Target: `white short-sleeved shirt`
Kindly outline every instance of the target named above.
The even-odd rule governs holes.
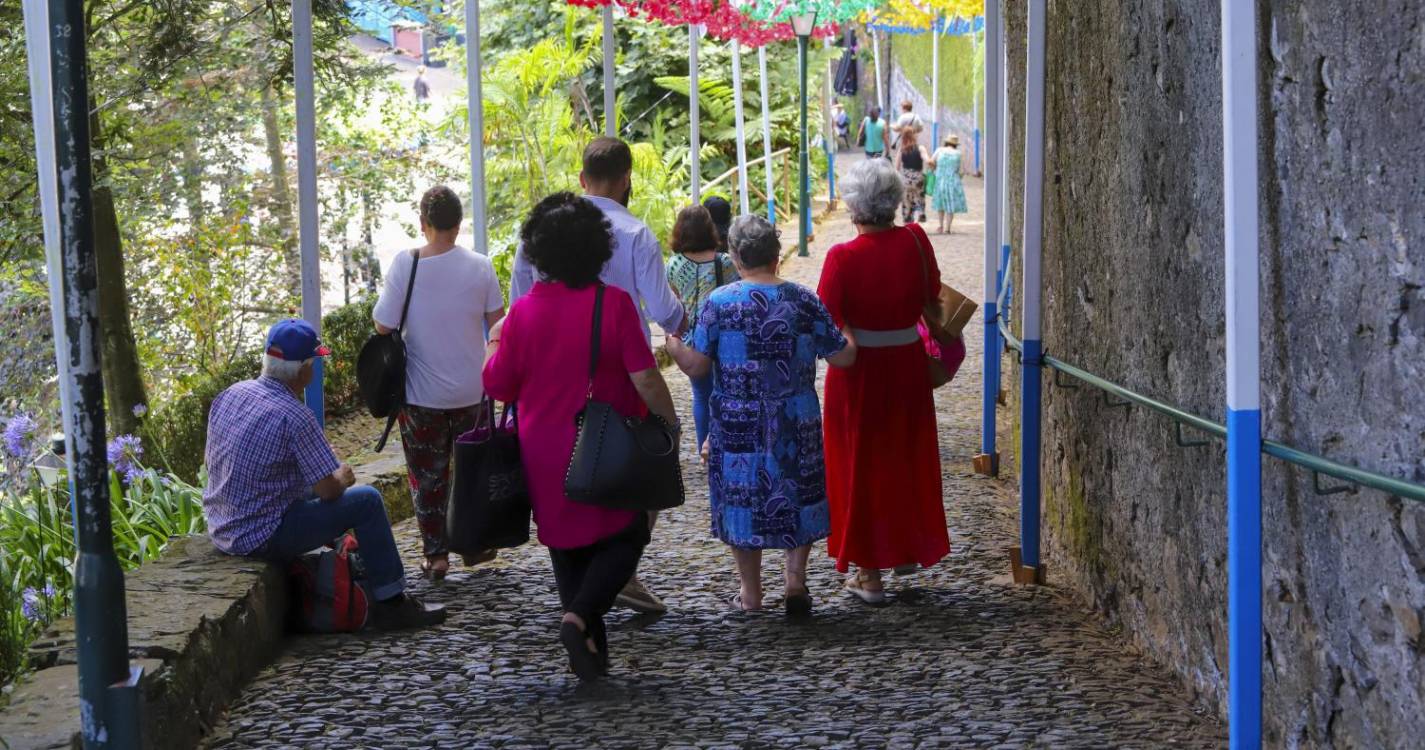
[[[451,409],[473,406],[483,400],[482,372],[486,349],[484,316],[505,306],[500,285],[490,259],[457,245],[447,253],[421,258],[403,335],[408,355],[406,392],[408,404],[435,409]],[[394,329],[398,325],[413,262],[411,252],[401,252],[386,273],[385,287],[372,313],[379,325]]]

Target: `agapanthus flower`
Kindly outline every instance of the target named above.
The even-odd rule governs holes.
[[[146,404],[139,403],[132,407],[132,413],[135,418],[142,418],[147,414],[148,408]]]
[[[128,434],[121,435],[110,441],[107,447],[107,457],[111,470],[120,474],[131,484],[143,476],[143,470],[138,461],[142,458],[143,450],[140,437]]]
[[[3,442],[6,451],[14,458],[27,458],[33,451],[35,447],[35,433],[38,427],[30,415],[21,413],[13,416],[7,421],[3,434]]]
[[[30,587],[24,590],[22,594],[22,613],[25,618],[30,621],[34,621],[38,619],[42,612],[40,595],[34,588]]]

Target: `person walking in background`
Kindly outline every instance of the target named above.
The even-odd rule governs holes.
[[[412,85],[413,93],[415,100],[419,103],[425,103],[429,101],[430,97],[430,86],[426,76],[426,66],[420,65],[417,69],[417,73]]]
[[[492,398],[516,405],[520,449],[539,541],[548,547],[563,611],[560,636],[574,671],[583,680],[595,679],[608,671],[608,644],[603,618],[630,579],[649,540],[651,514],[576,503],[565,496],[564,485],[576,438],[576,420],[589,394],[627,416],[657,415],[678,431],[672,399],[645,338],[644,323],[628,292],[600,283],[600,272],[615,254],[613,228],[600,207],[590,199],[560,192],[544,199],[533,209],[521,230],[524,256],[541,277],[511,308],[509,316],[491,331],[491,355],[484,368],[485,383]],[[595,375],[590,379],[591,335],[596,295],[603,294],[600,330],[600,354]]]
[[[888,162],[870,159],[855,166],[839,185],[859,236],[828,251],[818,292],[837,326],[850,328],[859,350],[853,367],[828,372],[825,389],[825,443],[831,523],[828,550],[842,573],[854,565],[858,571],[846,581],[847,590],[870,605],[886,603],[880,570],[898,567],[899,573],[934,564],[948,554],[949,542],[943,505],[935,413],[926,353],[917,329],[925,304],[939,293],[940,275],[928,238],[919,226],[896,227],[894,223],[904,188],[900,178]]]
[[[896,157],[896,164],[904,184],[903,208],[904,222],[908,224],[915,221],[924,222],[926,218],[925,207],[925,167],[930,157],[919,143],[920,130],[910,128],[902,131]]]
[[[836,144],[838,151],[842,149],[849,148],[849,116],[840,101],[835,101],[833,104],[833,123],[835,128],[836,138]]]
[[[787,549],[784,605],[789,616],[809,615],[812,605],[805,578],[811,543],[826,537],[830,529],[821,436],[820,409],[815,388],[817,358],[825,359],[835,367],[850,367],[858,356],[854,341],[844,336],[814,292],[776,276],[781,251],[776,228],[759,216],[740,216],[730,231],[730,248],[743,279],[713,292],[693,327],[690,346],[675,338],[668,341],[669,354],[692,379],[713,376],[708,474],[713,534],[732,548],[741,585],[731,604],[742,611],[762,609],[761,550]]]
[[[685,326],[685,315],[682,305],[669,285],[661,249],[653,232],[627,209],[632,193],[632,153],[626,142],[610,137],[597,137],[584,150],[580,178],[586,199],[608,217],[614,236],[612,255],[603,266],[599,280],[631,295],[643,326],[646,345],[651,349],[650,317],[669,335],[681,335]],[[666,612],[666,605],[634,577],[619,597],[618,603],[644,613]],[[536,282],[537,269],[526,256],[522,247],[517,250],[510,281],[511,305],[530,291]]]
[[[419,222],[427,244],[414,251],[398,255],[386,275],[385,286],[372,312],[377,331],[384,334],[400,327],[407,352],[406,403],[399,416],[402,443],[425,557],[422,572],[434,581],[444,579],[449,567],[445,527],[451,460],[455,438],[477,426],[484,394],[481,373],[485,357],[485,330],[504,317],[504,298],[490,259],[456,244],[463,216],[460,198],[444,185],[428,189],[419,202]],[[401,318],[412,273],[415,277],[403,327]],[[468,565],[493,559],[494,552],[465,560]]]
[[[708,212],[717,233],[718,243],[717,249],[719,253],[728,253],[728,234],[732,220],[732,206],[727,200],[719,196],[710,196],[704,200],[702,205]],[[697,311],[692,309],[684,309],[690,326],[695,319]]]
[[[947,233],[952,231],[955,214],[969,212],[962,177],[964,172],[963,155],[959,148],[959,137],[951,134],[945,140],[943,145],[937,149],[930,162],[936,178],[934,191],[932,197],[932,207],[939,215],[939,233]]]
[[[738,272],[730,256],[718,251],[719,238],[712,215],[705,206],[691,206],[680,211],[672,231],[671,248],[674,253],[667,263],[669,281],[687,313],[690,329],[696,326],[699,312],[713,291],[738,279]],[[696,447],[701,452],[708,433],[708,401],[712,388],[711,376],[690,377],[692,393],[692,407],[696,436]]]
[[[925,123],[914,111],[914,104],[908,100],[903,100],[900,105],[901,113],[890,127],[891,132],[895,134],[894,146],[900,146],[907,133],[914,131],[918,133],[924,131]]]
[[[886,122],[882,119],[880,106],[872,105],[859,127],[857,137],[857,142],[863,144],[864,151],[867,158],[879,158],[887,156],[890,148],[889,134]]]

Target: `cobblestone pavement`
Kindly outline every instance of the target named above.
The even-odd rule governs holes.
[[[709,534],[705,476],[687,443],[684,458],[690,502],[661,518],[640,575],[670,605],[670,613],[655,621],[618,610],[610,618],[614,678],[597,691],[577,686],[557,641],[558,607],[547,554],[534,545],[503,553],[497,563],[467,571],[458,567],[439,588],[416,580],[412,590],[448,605],[452,617],[440,628],[412,633],[294,638],[282,657],[249,686],[208,740],[212,748],[281,747],[319,748],[852,747],[929,748],[988,747],[1225,747],[1223,727],[1191,706],[1176,682],[1081,610],[1069,593],[1052,587],[1024,588],[1008,584],[1006,549],[1014,543],[1017,520],[1012,483],[976,476],[969,463],[978,443],[980,342],[977,327],[969,338],[970,357],[956,381],[937,393],[946,503],[954,551],[941,565],[912,577],[888,579],[893,605],[875,611],[844,595],[823,544],[813,554],[810,579],[817,614],[807,625],[790,624],[774,610],[750,615],[732,611],[725,601],[736,589],[729,554]],[[969,293],[981,290],[980,190],[970,190],[973,213],[957,222],[958,234],[934,240],[947,282]],[[784,275],[813,287],[825,249],[853,232],[843,214],[820,224],[812,258],[790,262]],[[769,553],[764,572],[769,606],[780,605],[781,554]],[[419,540],[408,522],[397,530],[413,571]],[[689,404],[687,380],[671,369],[666,374],[680,404]]]

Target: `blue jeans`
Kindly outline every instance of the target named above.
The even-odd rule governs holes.
[[[253,552],[251,556],[282,562],[287,562],[336,539],[348,530],[355,532],[371,595],[379,601],[401,594],[405,585],[403,565],[399,556],[380,492],[368,485],[354,485],[336,500],[326,501],[316,498],[295,502],[288,508],[279,527],[270,538]]]
[[[696,447],[699,452],[709,432],[709,404],[713,386],[713,376],[710,374],[701,378],[690,378],[692,393],[692,404],[696,438],[697,442]]]

